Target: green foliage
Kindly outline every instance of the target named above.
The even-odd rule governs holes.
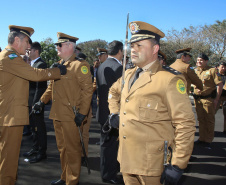
[[[94,62],[96,58],[97,60],[97,56],[96,56],[98,52],[97,53],[97,48],[105,48],[106,50],[107,46],[108,43],[107,42],[103,40],[97,39],[98,40],[93,40],[80,43],[76,46],[80,47],[82,49],[82,53],[84,53],[87,57],[86,61],[91,65],[93,65],[93,60]]]
[[[193,56],[191,60],[191,64],[195,67],[196,59],[199,53],[204,53],[208,55],[210,59],[210,65],[216,65],[220,60],[225,59],[226,55],[226,19],[221,22],[217,20],[215,24],[211,25],[198,26],[196,27],[190,26],[189,28],[185,28],[180,31],[173,29],[168,31],[165,38],[161,42],[161,50],[166,54],[167,58],[167,64],[169,65],[176,60],[176,55],[175,51],[179,49],[188,48],[192,48],[191,53]]]
[[[40,42],[42,49],[42,51],[40,55],[42,59],[46,62],[48,67],[49,67],[55,62],[59,61],[60,59],[57,54],[56,48],[54,44],[52,39],[50,38],[49,38],[45,39],[46,40]]]

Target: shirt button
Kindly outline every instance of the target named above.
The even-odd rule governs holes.
[[[126,102],[129,102],[128,98],[127,100],[126,98]]]
[[[123,122],[122,124],[123,128],[125,125]]]
[[[54,100],[53,100],[54,102],[56,101]]]
[[[124,139],[126,139],[126,136],[123,136]]]
[[[124,110],[124,115],[126,115],[126,112]]]

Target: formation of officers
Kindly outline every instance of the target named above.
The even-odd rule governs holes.
[[[8,45],[0,54],[0,185],[14,185],[16,181],[19,155],[24,125],[29,125],[28,97],[33,97],[29,107],[32,114],[30,121],[34,122],[33,129],[35,138],[33,148],[23,156],[36,155],[29,162],[38,162],[46,157],[46,144],[42,145],[47,135],[40,134],[46,130],[43,118],[44,105],[52,100],[49,118],[53,120],[57,144],[60,155],[62,173],[58,180],[51,181],[52,185],[78,185],[83,155],[80,134],[80,128],[86,141],[86,152],[88,156],[88,134],[91,117],[91,100],[94,92],[97,88],[98,102],[97,119],[101,126],[100,151],[100,168],[102,181],[110,184],[144,185],[177,184],[187,165],[193,151],[195,127],[195,118],[188,95],[192,83],[194,88],[194,96],[199,125],[199,139],[194,143],[210,148],[214,137],[215,114],[221,103],[226,111],[224,100],[221,95],[223,88],[223,78],[226,68],[226,63],[221,62],[218,69],[209,67],[207,63],[209,59],[203,52],[198,56],[195,70],[191,69],[189,62],[192,56],[190,52],[191,48],[176,50],[177,60],[170,66],[165,66],[166,55],[160,51],[160,39],[166,35],[153,25],[139,21],[134,21],[129,24],[131,35],[130,43],[131,47],[131,59],[132,65],[128,65],[123,75],[122,59],[124,54],[122,41],[114,41],[109,44],[107,49],[99,48],[97,56],[101,65],[95,70],[95,77],[92,82],[90,67],[84,54],[76,55],[76,42],[79,38],[59,32],[57,33],[58,41],[55,43],[60,60],[48,69],[44,64],[41,68],[43,62],[40,58],[40,45],[32,42],[30,37],[34,32],[33,28],[11,25],[9,27]],[[40,81],[46,81],[50,80],[48,87],[42,87],[42,93],[36,94],[31,85],[41,87]],[[29,48],[32,61],[32,66],[26,63],[21,56],[25,54]],[[122,176],[118,176],[118,172],[122,172]]]

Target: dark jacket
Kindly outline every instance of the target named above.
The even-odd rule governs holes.
[[[113,83],[117,81],[117,79],[121,77],[122,76],[122,72],[123,66],[117,62],[114,58],[108,58],[105,62],[100,65],[98,69],[96,74],[97,86],[97,90],[99,101],[99,105],[97,111],[97,119],[100,124],[103,125],[106,121],[110,112],[108,106],[108,94],[109,90]]]
[[[40,98],[45,91],[47,87],[47,83],[46,81],[40,82],[34,82],[30,81],[29,86],[29,106],[33,106],[36,102],[38,102]],[[46,62],[45,62],[40,58],[31,66],[35,68],[39,68],[43,69],[47,68],[47,66]]]

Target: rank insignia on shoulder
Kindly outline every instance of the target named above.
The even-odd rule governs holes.
[[[81,72],[84,74],[87,74],[88,72],[88,68],[86,66],[82,66],[81,68]]]
[[[9,55],[8,56],[11,60],[18,57],[15,53],[12,53]]]
[[[162,68],[169,72],[173,73],[173,74],[177,75],[182,74],[180,72],[168,66],[163,65]]]

